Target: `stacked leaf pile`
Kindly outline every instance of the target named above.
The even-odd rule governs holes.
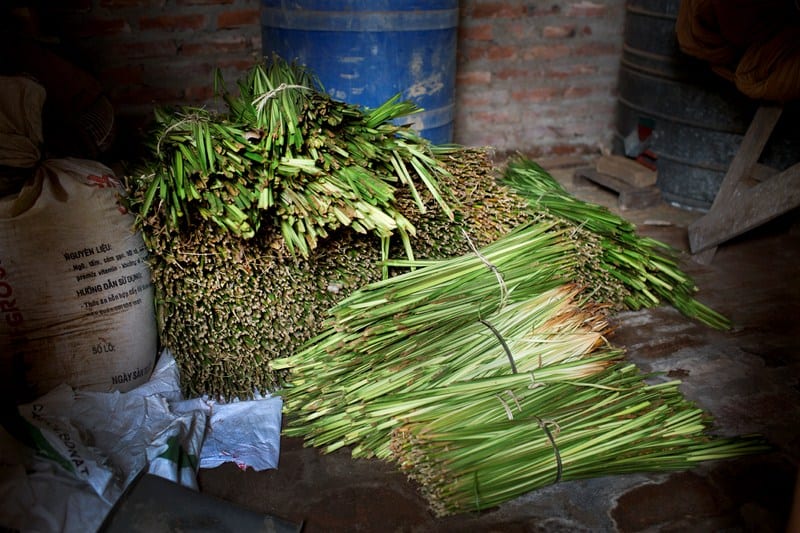
[[[272,361],[274,367],[291,371],[283,393],[287,414],[285,434],[300,437],[328,452],[349,445],[354,456],[380,458],[394,462],[418,484],[437,516],[486,509],[553,482],[619,473],[685,469],[705,460],[727,458],[769,449],[758,436],[716,437],[709,434],[709,417],[681,395],[677,382],[657,382],[622,361],[622,353],[605,342],[607,326],[596,304],[587,299],[585,288],[568,281],[581,268],[579,246],[571,236],[574,229],[545,214],[481,249],[461,257],[435,261],[392,261],[417,270],[365,286],[332,308],[325,332],[292,357]]]
[[[321,241],[307,258],[292,256],[283,248],[281,233],[264,226],[253,238],[242,240],[208,221],[179,232],[156,232],[149,226],[153,283],[158,288],[161,340],[171,348],[181,368],[182,383],[189,395],[205,394],[222,397],[249,397],[255,390],[265,392],[280,388],[284,373],[268,367],[269,360],[294,354],[308,339],[322,331],[328,309],[355,290],[382,277],[380,239],[342,230]],[[422,195],[430,207],[424,215],[415,209],[411,195],[398,195],[398,205],[419,230],[412,243],[417,258],[458,256],[470,252],[470,241],[477,247],[490,243],[526,219],[524,204],[495,184],[491,174],[491,162],[483,150],[463,150],[443,158],[450,173],[441,180],[459,200],[456,215],[461,222],[450,222],[428,195]],[[390,251],[392,256],[404,255],[402,244],[395,242]]]
[[[372,111],[335,101],[319,90],[311,74],[275,57],[271,63],[255,67],[239,84],[237,96],[219,86],[229,111],[225,114],[192,108],[158,111],[148,160],[131,182],[130,200],[151,251],[153,278],[158,297],[161,339],[176,354],[187,393],[245,397],[280,387],[285,372],[270,368],[268,361],[295,353],[303,343],[322,330],[326,310],[354,290],[389,273],[388,257],[452,258],[491,243],[541,210],[556,216],[539,218],[563,241],[561,249],[543,262],[566,265],[560,273],[565,281],[577,282],[594,300],[616,308],[625,304],[655,305],[659,300],[647,297],[653,284],[668,286],[680,272],[664,250],[648,247],[646,256],[630,226],[614,220],[605,233],[589,231],[546,206],[534,205],[495,182],[492,165],[484,150],[432,146],[408,128],[394,123],[417,108],[393,98]],[[619,277],[616,267],[628,264],[608,261],[608,241],[635,252],[626,262],[646,260],[670,267],[660,270],[646,269],[651,279],[644,281],[626,271]],[[396,274],[410,265],[394,262]],[[693,301],[689,292],[684,292],[681,301]]]
[[[393,98],[371,111],[332,100],[318,88],[312,76],[302,68],[273,57],[272,63],[256,66],[239,84],[237,96],[220,87],[229,111],[224,114],[193,108],[158,110],[147,156],[131,180],[129,200],[150,249],[153,280],[157,293],[161,341],[175,353],[187,393],[226,397],[246,397],[278,387],[282,377],[267,366],[269,359],[288,355],[320,330],[324,312],[344,295],[388,273],[379,260],[395,254],[442,257],[463,254],[474,245],[486,245],[526,218],[525,203],[493,182],[491,162],[484,150],[432,146],[407,127],[394,123],[418,108]]]
[[[438,515],[486,508],[551,482],[611,473],[686,468],[701,460],[734,456],[766,449],[758,437],[712,437],[708,417],[680,395],[675,382],[655,382],[622,361],[623,353],[606,342],[608,310],[669,303],[706,324],[726,328],[727,320],[693,299],[694,284],[678,267],[672,251],[657,242],[638,237],[632,225],[603,209],[573,199],[542,169],[526,159],[513,160],[498,184],[485,151],[433,146],[396,121],[417,108],[395,98],[370,111],[330,99],[305,70],[275,58],[240,81],[237,95],[219,87],[229,110],[224,114],[191,108],[159,111],[149,159],[131,183],[129,200],[150,248],[163,343],[176,354],[186,392],[228,398],[281,389],[287,410],[287,431],[329,451],[349,445],[354,455],[392,460],[419,483]]]
[[[683,397],[675,381],[649,385],[634,366],[620,363],[582,378],[562,370],[562,377],[547,381],[537,381],[538,374],[547,374],[547,367],[529,374],[515,374],[492,380],[474,380],[430,391],[428,401],[436,408],[409,410],[397,415],[404,422],[392,434],[392,459],[420,486],[432,509],[439,516],[490,508],[538,488],[563,481],[632,473],[685,470],[704,462],[769,451],[769,445],[759,436],[720,437],[709,434],[710,422],[702,411]]]
[[[304,350],[288,358],[272,361],[273,369],[292,369],[284,396],[290,421],[286,434],[306,437],[310,443],[330,450],[355,444],[354,455],[388,457],[389,434],[397,420],[386,416],[391,410],[383,401],[386,396],[418,391],[425,397],[435,387],[471,378],[507,374],[514,370],[528,371],[552,360],[577,359],[596,348],[607,325],[593,303],[579,306],[581,287],[567,282],[562,273],[570,271],[578,256],[567,252],[574,246],[554,220],[543,220],[523,226],[478,252],[451,259],[413,262],[419,269],[366,286],[332,308],[325,332],[311,341]],[[507,337],[509,353],[505,354],[500,341]]]

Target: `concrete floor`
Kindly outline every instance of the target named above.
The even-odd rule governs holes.
[[[715,417],[717,431],[724,434],[761,433],[775,445],[774,453],[706,464],[690,471],[670,474],[639,474],[560,483],[526,495],[485,513],[435,519],[414,486],[388,464],[371,460],[353,460],[345,450],[326,456],[294,439],[283,439],[279,469],[265,472],[241,471],[231,464],[200,473],[202,491],[246,508],[304,524],[304,532],[422,532],[481,531],[508,532],[593,531],[646,532],[724,531],[785,532],[792,506],[800,448],[800,217],[794,212],[722,246],[710,266],[698,265],[686,254],[682,264],[700,286],[699,299],[730,317],[736,325],[732,331],[720,332],[698,325],[669,307],[618,314],[611,342],[627,349],[629,358],[643,369],[667,372],[682,379],[684,393]],[[662,204],[652,208],[624,211],[623,215],[638,225],[640,232],[687,251],[686,227],[700,214]],[[592,185],[573,186],[571,178],[573,168],[553,168],[553,173],[579,197],[616,208],[616,195]]]

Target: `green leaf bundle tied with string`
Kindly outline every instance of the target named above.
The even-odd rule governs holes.
[[[623,308],[636,309],[658,306],[663,302],[671,304],[685,315],[717,329],[728,329],[731,325],[728,319],[694,298],[697,288],[690,276],[680,269],[677,260],[677,251],[660,241],[638,235],[633,224],[602,206],[580,200],[565,190],[548,172],[535,162],[518,155],[510,160],[500,181],[515,193],[527,199],[532,210],[536,212],[546,212],[572,226],[578,239],[585,239],[589,234],[601,244],[595,271],[586,273],[587,277],[602,285],[619,286],[625,291],[612,290],[618,295],[613,303],[622,304]]]
[[[323,92],[314,77],[302,67],[273,56],[272,61],[255,66],[238,84],[237,92],[227,90],[221,76],[217,76],[217,90],[228,106],[228,113],[214,113],[200,108],[158,109],[146,165],[133,181],[132,205],[142,224],[179,231],[199,220],[215,222],[222,230],[245,239],[253,237],[263,225],[279,228],[288,250],[306,257],[325,238],[342,226],[363,233],[373,233],[385,241],[398,234],[409,257],[415,228],[396,205],[396,191],[401,187],[409,189],[419,210],[427,209],[418,192],[421,186],[434,197],[442,211],[452,218],[452,211],[438,178],[447,172],[436,154],[448,149],[433,146],[407,126],[394,123],[420,108],[395,96],[373,110],[336,101]]]
[[[582,245],[573,236],[574,229],[550,213],[539,213],[533,220],[482,248],[460,257],[434,261],[392,261],[392,265],[417,266],[415,270],[365,286],[331,308],[325,331],[292,356],[271,361],[273,368],[290,370],[282,394],[288,415],[284,434],[299,437],[328,453],[347,445],[355,457],[376,457],[394,462],[417,483],[437,515],[483,510],[554,482],[614,474],[687,469],[704,460],[728,458],[769,450],[768,444],[759,436],[721,437],[710,435],[710,417],[682,396],[675,381],[651,383],[661,378],[641,373],[604,339],[608,329],[602,308],[571,280],[587,258],[577,252]]]

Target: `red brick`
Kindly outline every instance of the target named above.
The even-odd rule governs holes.
[[[520,91],[514,91],[511,96],[514,101],[521,102],[541,102],[550,100],[557,96],[559,96],[562,91],[559,87],[539,87],[537,88],[528,89]]]
[[[584,64],[575,64],[577,65],[572,65],[549,68],[544,70],[543,75],[548,78],[566,78],[574,76],[588,75],[597,73],[598,67],[594,65]]]
[[[186,88],[184,92],[184,97],[188,103],[196,104],[211,99],[215,96],[213,86],[209,84],[208,85],[192,86]]]
[[[535,139],[537,144],[543,144],[546,142],[551,142],[560,138],[561,136],[561,132],[558,127],[554,127],[551,123],[543,121],[540,119],[535,119],[521,122],[522,126],[518,134],[527,139]]]
[[[463,26],[459,28],[459,40],[465,39],[465,40],[488,41],[492,40],[493,37],[492,26],[488,24],[483,24],[478,26]]]
[[[110,82],[114,85],[136,85],[142,83],[143,65],[134,65],[136,66],[114,67],[105,68],[98,73],[99,78],[106,82]]]
[[[156,17],[140,17],[139,24],[140,29],[145,30],[178,31],[187,30],[195,30],[203,28],[207,25],[206,16],[199,14],[189,14],[185,15],[164,15]]]
[[[163,3],[158,0],[100,0],[100,6],[105,8],[122,7],[134,7],[157,6]]]
[[[456,78],[459,85],[463,84],[466,85],[489,84],[492,80],[492,73],[487,71],[470,71],[466,72],[458,72]]]
[[[110,57],[134,59],[153,57],[168,57],[177,55],[179,50],[179,44],[172,40],[164,40],[160,41],[144,42],[139,41],[131,42],[127,42],[117,41],[111,44],[107,50]]]
[[[235,0],[177,0],[177,5],[185,5],[189,6],[194,5],[216,5],[231,4]]]
[[[557,15],[561,13],[561,6],[554,3],[552,5],[545,7],[538,6],[531,4],[527,9],[527,16],[533,16],[537,17],[546,16]]]
[[[519,153],[530,159],[536,159],[544,155],[545,155],[540,144],[535,144],[528,147],[523,151],[515,150],[511,150],[506,153],[510,156]]]
[[[512,23],[508,24],[506,29],[508,34],[512,36],[516,39],[521,40],[529,39],[534,33],[534,26],[528,23]]]
[[[568,78],[574,75],[571,73],[569,68],[553,68],[551,69],[546,69],[539,71],[539,77],[554,80],[560,80]]]
[[[258,25],[260,22],[260,11],[257,9],[248,9],[244,10],[226,11],[219,14],[217,21],[217,27],[221,29],[230,28],[253,25]]]
[[[576,30],[574,25],[564,25],[560,26],[545,26],[542,31],[542,37],[549,39],[557,39],[570,38],[575,36]]]
[[[497,79],[504,80],[525,78],[531,76],[531,70],[527,69],[511,68],[506,69],[502,69],[495,72],[494,74]]]
[[[614,56],[619,54],[619,47],[615,44],[604,42],[594,42],[592,43],[586,44],[576,48],[573,51],[573,55],[578,56],[596,56],[605,55]]]
[[[462,129],[470,133],[470,137],[476,137],[481,139],[485,139],[499,135],[506,136],[512,130],[506,124],[492,123],[483,123],[476,121],[474,117],[471,113],[467,113],[461,119],[462,125]],[[479,141],[474,145],[490,145],[485,141]]]
[[[131,29],[127,22],[122,19],[111,19],[89,18],[87,19],[82,19],[80,23],[70,26],[69,31],[69,36],[87,38],[92,37],[116,35],[123,33],[130,33]]]
[[[590,95],[595,91],[590,87],[580,87],[570,86],[565,89],[564,93],[564,97],[571,98],[578,98]]]
[[[474,90],[470,92],[468,89],[460,90],[457,94],[457,104],[460,109],[484,109],[488,107],[504,106],[508,105],[510,96],[508,90],[504,89],[494,89],[486,87],[479,91]]]
[[[201,41],[189,43],[183,43],[180,47],[180,54],[187,56],[212,55],[220,53],[245,52],[253,50],[253,44],[252,40],[240,35],[219,37],[215,34],[210,34],[208,37]]]
[[[570,5],[565,15],[572,17],[598,17],[606,15],[608,11],[608,8],[606,4],[597,3],[589,1],[584,1]]]
[[[524,6],[517,6],[511,5],[507,2],[493,2],[474,6],[471,11],[471,16],[474,18],[495,18],[499,17],[510,18],[525,16],[526,10]]]
[[[500,110],[492,110],[494,111],[476,112],[469,113],[469,121],[476,124],[495,124],[499,123],[504,124],[511,124],[519,120],[518,114]]]
[[[485,46],[481,46],[471,45],[467,43],[461,43],[459,53],[463,57],[470,61],[482,59],[487,56],[487,49]]]
[[[589,102],[584,99],[561,99],[558,106],[553,106],[546,109],[538,109],[536,112],[540,118],[547,117],[550,121],[554,120],[558,121],[563,120],[565,116],[574,118],[577,117],[587,117],[600,116],[612,113],[616,105],[615,100],[608,103],[601,101],[593,101]]]
[[[538,45],[532,46],[524,50],[522,55],[523,59],[540,59],[549,60],[569,56],[571,52],[571,48],[569,46],[562,44],[558,44],[556,45]]]
[[[548,147],[548,153],[555,155],[569,155],[576,154],[587,153],[588,147],[584,145],[556,144]]]
[[[194,80],[199,80],[211,82],[213,69],[209,63],[196,62],[177,64],[174,62],[166,62],[155,65],[148,65],[145,73],[146,79],[153,83],[168,85],[181,84]]]
[[[250,57],[250,58],[242,56],[234,59],[217,60],[214,65],[222,69],[230,69],[234,70],[245,71],[249,69],[254,66],[254,57]]]
[[[484,107],[491,105],[491,100],[487,97],[481,94],[474,95],[466,95],[459,91],[456,101],[457,108],[466,109]]]
[[[517,52],[517,48],[512,46],[489,46],[486,51],[486,57],[493,60],[502,59],[511,59],[516,57]]]

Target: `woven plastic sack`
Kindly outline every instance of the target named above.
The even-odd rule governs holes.
[[[110,169],[94,161],[67,158],[46,161],[37,167],[33,176],[19,192],[0,199],[0,382],[6,395],[11,394],[17,402],[36,397],[63,383],[78,389],[102,391],[128,391],[149,379],[157,353],[157,334],[152,287],[146,249],[141,234],[133,231],[134,217],[123,209],[118,201],[123,190]]]

